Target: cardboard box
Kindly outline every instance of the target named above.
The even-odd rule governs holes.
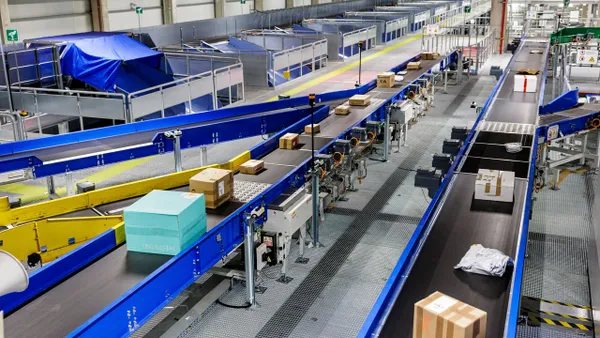
[[[320,131],[320,125],[318,124],[309,125],[311,124],[307,125],[306,124],[304,131],[308,134],[318,134]]]
[[[537,76],[533,75],[514,75],[514,92],[520,92],[529,93],[536,92],[537,88]]]
[[[390,88],[394,87],[395,83],[395,73],[391,72],[385,72],[377,75],[377,87],[384,88]]]
[[[417,62],[409,62],[406,69],[409,70],[417,70],[421,69],[421,62],[419,61]]]
[[[368,95],[353,95],[349,100],[350,107],[351,106],[368,106],[370,103],[371,97]]]
[[[341,105],[335,108],[335,114],[338,115],[348,115],[350,112],[350,106],[345,104],[343,105]]]
[[[294,133],[287,133],[287,134],[281,137],[279,141],[279,148],[282,149],[293,150],[298,145],[299,141],[299,135]]]
[[[264,169],[264,161],[260,160],[250,160],[243,163],[240,167],[240,173],[245,174],[254,175]]]
[[[517,74],[522,75],[537,75],[540,73],[539,69],[535,69],[527,68],[525,69],[519,69],[517,72]]]
[[[486,338],[487,313],[439,292],[436,292],[415,304],[413,324],[413,338]]]
[[[154,190],[149,193],[124,210],[125,233],[127,240],[127,249],[131,251],[158,254],[175,255],[198,239],[206,232],[207,222],[205,206],[205,196],[201,194],[173,191]]]
[[[475,184],[475,199],[503,202],[513,202],[514,196],[514,189],[515,173],[510,171],[503,171],[483,169],[479,169]]]
[[[433,52],[422,52],[421,55],[421,59],[424,60],[433,60]]]
[[[440,53],[436,52],[433,52],[433,60],[435,60],[439,58],[440,57]]]
[[[190,178],[189,185],[190,192],[202,193],[204,194],[207,208],[214,209],[218,207],[230,199],[233,195],[233,171],[213,168],[208,168]]]

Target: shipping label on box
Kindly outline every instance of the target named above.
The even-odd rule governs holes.
[[[444,338],[486,338],[487,313],[453,298],[436,291],[435,293],[416,303],[413,321],[413,338],[429,338],[433,337]]]
[[[288,133],[286,134],[280,138],[279,143],[279,148],[282,149],[293,150],[298,145],[299,141],[299,134],[292,133]]]
[[[240,168],[240,172],[244,174],[254,175],[264,169],[264,161],[260,160],[249,160],[241,165]]]
[[[338,115],[348,115],[350,112],[350,106],[348,105],[340,105],[335,108],[335,114]]]
[[[483,169],[479,169],[475,184],[475,199],[503,202],[513,202],[514,196],[514,189],[515,173],[510,171],[503,171]]]
[[[514,92],[525,92],[529,93],[536,92],[537,88],[537,76],[533,75],[514,75]]]
[[[213,209],[221,205],[233,196],[233,175],[232,171],[228,170],[213,168],[208,168],[190,178],[189,185],[190,192],[204,193],[207,207]]]
[[[378,74],[377,79],[377,87],[384,88],[393,88],[395,84],[395,73],[391,72],[386,72]]]

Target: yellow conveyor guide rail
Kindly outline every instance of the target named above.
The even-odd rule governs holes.
[[[118,244],[125,242],[123,216],[101,216],[62,218],[59,216],[69,213],[146,194],[153,190],[167,190],[187,185],[191,177],[207,168],[219,168],[235,171],[239,169],[240,165],[250,159],[250,152],[246,151],[227,162],[206,166],[100,189],[76,195],[16,208],[10,209],[7,197],[0,198],[0,225],[13,225],[8,229],[0,232],[0,250],[8,251],[21,261],[26,262],[31,254],[36,253],[40,254],[43,264],[52,261],[111,228],[115,229],[119,237]]]

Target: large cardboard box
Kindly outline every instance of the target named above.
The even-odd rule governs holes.
[[[310,125],[306,125],[304,131],[308,134],[318,134],[320,131],[320,125],[318,124],[308,124]]]
[[[533,75],[514,75],[514,92],[525,92],[529,93],[536,92],[537,88],[537,76]]]
[[[149,193],[124,210],[125,233],[127,240],[127,249],[131,251],[158,254],[175,255],[195,241],[206,232],[206,224],[205,195],[178,191],[170,191],[154,190]]]
[[[202,193],[204,194],[207,208],[214,209],[218,207],[230,199],[233,195],[233,175],[232,171],[228,170],[213,168],[208,168],[190,178],[189,185],[190,192]]]
[[[335,109],[335,114],[338,115],[348,115],[350,112],[350,106],[345,104],[338,106]]]
[[[421,62],[419,61],[417,62],[409,62],[407,66],[407,70],[417,70],[421,69]]]
[[[395,83],[395,73],[393,72],[384,72],[377,75],[377,87],[384,88],[390,88],[394,87]]]
[[[260,160],[250,160],[243,163],[240,167],[240,173],[245,174],[254,175],[264,169],[264,161]]]
[[[293,150],[298,145],[299,141],[299,134],[292,133],[288,133],[281,137],[280,136],[279,144],[279,148],[282,149]]]
[[[370,103],[371,97],[368,95],[353,95],[349,100],[350,107],[351,106],[368,106]]]
[[[514,189],[515,173],[510,171],[503,171],[483,169],[479,169],[475,184],[475,199],[503,202],[513,202],[514,196]]]
[[[439,292],[436,292],[415,304],[413,331],[413,338],[486,338],[487,313],[483,311]]]
[[[424,60],[433,60],[433,52],[422,52],[421,55],[421,59]]]

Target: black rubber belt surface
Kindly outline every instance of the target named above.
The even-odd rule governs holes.
[[[372,224],[377,220],[382,209],[393,195],[398,187],[406,180],[410,173],[406,168],[412,168],[416,166],[421,157],[413,150],[400,164],[364,208],[356,216],[346,230],[330,248],[324,256],[297,288],[263,327],[256,337],[261,338],[281,338],[290,336],[305,314],[319,297],[322,292],[339,270]],[[466,96],[457,96],[449,106],[455,109],[459,107],[461,102],[465,100]],[[430,143],[430,139],[418,139],[415,149],[425,147]],[[399,216],[398,220],[406,221],[405,217]]]

